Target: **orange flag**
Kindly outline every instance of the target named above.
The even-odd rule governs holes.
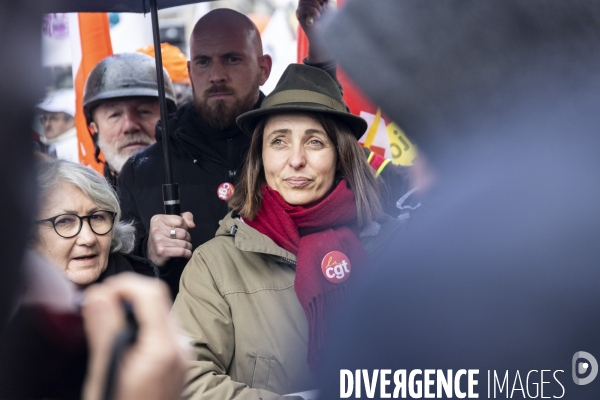
[[[76,96],[76,114],[75,118],[79,145],[79,158],[81,163],[92,167],[101,173],[105,170],[103,164],[96,161],[94,157],[94,145],[88,129],[83,111],[83,93],[86,79],[93,68],[104,58],[113,54],[110,35],[108,15],[104,13],[80,13],[72,14],[69,23],[72,46],[73,69],[74,85]],[[104,159],[101,153],[99,158]]]

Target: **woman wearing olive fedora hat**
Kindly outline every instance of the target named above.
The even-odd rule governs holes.
[[[349,113],[337,85],[327,73],[310,66],[293,64],[287,68],[273,92],[265,98],[260,108],[238,116],[237,124],[253,138],[241,180],[229,202],[233,212],[223,219],[215,238],[196,249],[181,278],[180,291],[173,308],[193,346],[194,353],[184,397],[193,399],[214,398],[226,399],[237,398],[275,399],[284,394],[313,389],[312,373],[319,364],[319,356],[329,341],[334,317],[345,304],[345,294],[369,272],[369,255],[386,245],[385,241],[400,225],[382,212],[379,183],[357,141],[368,126],[363,119]]]

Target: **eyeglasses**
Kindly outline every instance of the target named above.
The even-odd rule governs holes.
[[[82,230],[83,220],[87,220],[92,232],[98,235],[104,235],[108,233],[113,229],[116,213],[111,211],[99,210],[87,216],[79,216],[75,214],[62,214],[47,219],[35,221],[38,223],[51,222],[56,233],[63,238],[71,238],[77,235]]]

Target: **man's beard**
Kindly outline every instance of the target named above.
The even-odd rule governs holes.
[[[201,97],[194,94],[194,108],[202,120],[212,127],[219,130],[224,130],[235,124],[236,118],[243,113],[251,110],[256,102],[259,84],[258,86],[258,78],[256,81],[256,89],[251,90],[244,98],[235,97],[235,101],[232,105],[228,105],[226,101],[220,99],[212,101],[209,105],[208,98],[211,93],[226,92],[235,95],[235,91],[225,85],[213,85],[203,93]]]
[[[111,145],[103,141],[101,133],[98,136],[98,140],[97,145],[101,150],[108,164],[112,170],[119,174],[126,161],[135,153],[142,150],[118,150],[131,143],[143,143],[149,146],[155,142],[145,134],[141,133],[135,133],[133,134],[126,134],[124,138]]]

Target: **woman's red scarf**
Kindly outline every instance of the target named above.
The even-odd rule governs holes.
[[[316,205],[309,208],[289,205],[278,192],[265,185],[262,189],[262,201],[260,210],[254,220],[245,222],[250,226],[272,239],[276,244],[297,256],[296,275],[294,285],[295,291],[308,319],[309,334],[308,339],[308,363],[313,369],[318,365],[317,353],[323,349],[326,336],[337,313],[338,308],[343,305],[343,297],[347,286],[357,281],[367,263],[367,255],[357,236],[357,215],[354,194],[348,187],[346,181],[342,180],[330,194]],[[323,274],[321,266],[325,255],[332,251],[340,251],[349,258],[351,266],[351,273],[347,281],[339,284],[329,282]]]

